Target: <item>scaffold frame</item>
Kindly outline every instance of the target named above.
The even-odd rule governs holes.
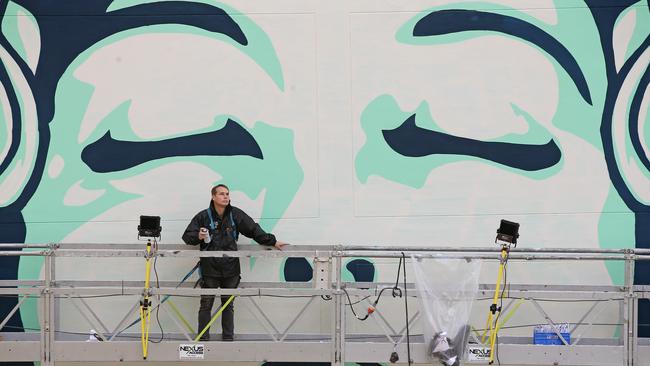
[[[161,342],[149,344],[147,362],[179,361],[179,346],[183,344],[198,344],[170,304],[155,299],[159,296],[233,295],[246,298],[245,303],[266,333],[239,334],[234,342],[209,341],[199,343],[205,347],[200,361],[217,362],[256,362],[275,361],[298,362],[329,362],[333,365],[342,365],[346,362],[386,362],[393,349],[403,356],[398,362],[406,363],[406,324],[400,329],[378,308],[372,317],[382,332],[370,334],[348,332],[346,295],[364,298],[365,303],[371,304],[367,297],[392,284],[377,282],[344,282],[342,276],[342,262],[344,258],[397,258],[402,257],[480,259],[486,261],[499,261],[499,247],[478,248],[399,246],[292,246],[283,251],[271,250],[255,245],[240,245],[240,251],[200,251],[181,245],[162,245],[150,255],[162,258],[242,257],[280,258],[291,257],[314,258],[315,280],[311,283],[277,282],[243,282],[238,289],[207,289],[184,286],[176,287],[173,281],[161,281],[159,287],[144,288],[143,281],[114,281],[56,280],[57,259],[69,257],[104,258],[144,258],[148,254],[141,244],[58,244],[0,244],[0,256],[38,256],[44,259],[42,280],[0,280],[0,296],[18,296],[17,305],[8,314],[0,314],[0,361],[38,361],[45,366],[54,365],[59,362],[104,362],[143,361],[139,340],[122,333],[130,316],[128,312],[112,330],[83,298],[120,293],[123,297],[148,295],[164,314],[174,322],[177,331]],[[640,249],[512,248],[509,261],[623,261],[626,269],[623,286],[529,285],[518,284],[509,287],[510,296],[528,300],[547,323],[554,326],[555,322],[536,298],[576,299],[595,302],[580,317],[570,331],[578,333],[568,342],[555,330],[565,345],[549,346],[532,345],[530,337],[498,337],[500,364],[536,365],[541,364],[576,365],[620,365],[633,366],[650,365],[650,341],[638,337],[638,300],[650,298],[650,286],[633,285],[635,262],[650,259],[650,250]],[[291,332],[295,324],[320,299],[329,298],[333,323],[329,333],[297,334]],[[255,299],[263,296],[310,297],[300,308],[286,327],[280,327]],[[603,302],[617,302],[621,304],[621,332],[618,338],[589,338],[584,336],[594,325],[587,318],[595,318],[604,308]],[[87,342],[88,335],[62,334],[57,321],[59,302],[62,298],[70,301],[92,329],[96,331],[102,342]],[[40,328],[38,332],[4,332],[3,328],[29,297],[39,297],[38,315]],[[409,337],[413,363],[431,363],[432,359],[427,355],[427,345],[420,334]],[[495,285],[480,284],[479,296],[484,297],[493,294]],[[415,324],[421,314],[417,311],[409,316],[409,324]],[[409,296],[416,296],[413,283],[408,283]],[[514,306],[510,300],[504,307]]]

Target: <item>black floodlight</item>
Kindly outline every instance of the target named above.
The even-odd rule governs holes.
[[[517,239],[519,236],[518,232],[520,224],[506,220],[501,219],[500,226],[497,231],[497,235],[495,241],[500,241],[515,245],[516,247]]]
[[[161,220],[160,216],[144,216],[140,215],[140,223],[138,226],[138,237],[146,237],[159,238],[161,234],[162,227],[160,225],[160,220]]]

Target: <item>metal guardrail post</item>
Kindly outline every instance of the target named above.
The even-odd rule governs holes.
[[[343,322],[342,322],[344,307],[344,300],[342,294],[342,280],[341,276],[342,262],[341,251],[336,251],[334,259],[335,267],[334,274],[334,278],[336,282],[334,296],[334,323],[333,346],[333,352],[332,365],[340,366],[344,365],[343,350],[344,345],[343,342],[343,335],[345,331],[343,328]]]
[[[44,287],[41,293],[42,299],[41,313],[42,317],[41,336],[41,365],[48,366],[52,366],[55,364],[52,360],[53,351],[52,350],[54,341],[53,302],[54,298],[52,289],[53,262],[54,255],[50,250],[49,253],[44,256]]]
[[[624,279],[625,292],[624,303],[624,332],[623,336],[624,346],[624,364],[630,366],[634,366],[635,346],[635,340],[634,336],[637,320],[634,316],[635,293],[634,292],[634,272],[635,256],[633,251],[628,249],[626,252],[624,266],[625,264]]]
[[[638,328],[639,324],[638,315],[638,303],[639,299],[635,292],[633,300],[633,315],[634,319],[633,326],[633,331],[632,346],[633,344],[632,353],[632,357],[633,365],[639,365],[638,350]]]
[[[56,298],[54,291],[50,291],[48,295],[49,297],[49,317],[50,323],[48,331],[50,365],[54,365],[55,361],[56,347],[55,349],[56,334],[56,330],[58,326],[58,307],[59,299]],[[56,288],[56,257],[52,248],[49,252],[51,254],[46,257],[50,262],[50,282],[49,287]]]

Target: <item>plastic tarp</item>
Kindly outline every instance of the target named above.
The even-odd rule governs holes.
[[[420,258],[412,255],[412,262],[414,270],[417,295],[420,303],[423,322],[422,326],[429,353],[434,362],[438,361],[447,366],[458,365],[464,356],[469,334],[469,319],[472,306],[478,290],[481,261],[476,260],[431,258]]]

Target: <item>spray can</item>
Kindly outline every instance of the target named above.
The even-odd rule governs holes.
[[[211,241],[211,239],[209,231],[208,232],[207,228],[202,228],[201,227],[200,232],[205,234],[204,242],[206,243],[210,243]]]

